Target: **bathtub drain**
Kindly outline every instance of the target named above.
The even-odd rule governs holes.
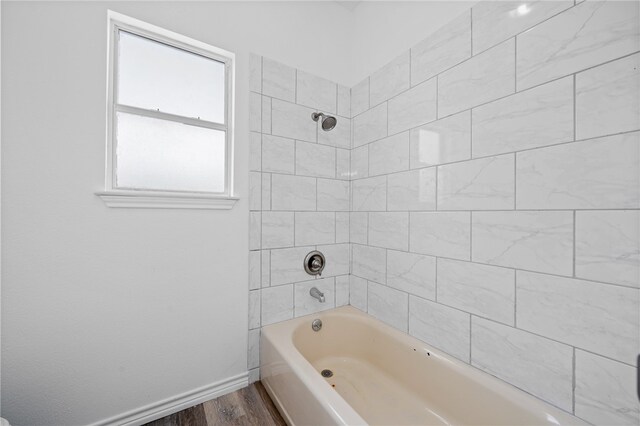
[[[326,378],[334,376],[332,371],[328,369],[324,369],[323,371],[322,369],[321,375]]]

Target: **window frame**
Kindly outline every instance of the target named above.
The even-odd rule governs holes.
[[[107,110],[105,191],[97,193],[109,207],[166,208],[194,208],[231,209],[238,199],[234,195],[233,168],[234,158],[234,96],[235,54],[188,37],[113,11],[108,10],[108,53]],[[118,111],[145,117],[160,119],[210,129],[225,131],[225,183],[223,192],[210,192],[183,190],[152,190],[132,188],[121,188],[116,186],[117,161],[116,148],[117,122],[116,115]],[[225,68],[225,94],[224,123],[219,123],[126,105],[117,104],[118,55],[119,41],[118,34],[122,31],[223,63]]]

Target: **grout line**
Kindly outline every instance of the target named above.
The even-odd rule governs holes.
[[[469,314],[469,362],[467,363],[471,364],[472,360],[472,320],[473,314]]]
[[[517,154],[513,152],[514,158],[514,210],[517,210]]]
[[[577,75],[573,73],[573,140],[576,141],[577,137],[577,107],[576,109],[577,103]]]
[[[572,356],[572,410],[571,412],[575,414],[575,400],[576,378],[576,349],[577,348],[573,347]]]
[[[574,209],[572,218],[573,220],[573,234],[572,247],[573,261],[572,263],[573,269],[572,275],[575,279],[576,275],[576,212]]]
[[[518,76],[517,69],[517,37],[514,37],[514,93],[518,92],[517,91],[517,74]]]

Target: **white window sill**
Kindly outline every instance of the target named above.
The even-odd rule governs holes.
[[[116,208],[136,208],[159,209],[197,209],[228,210],[232,209],[239,198],[231,197],[200,195],[172,194],[159,194],[151,192],[113,191],[105,191],[96,193],[104,202],[107,207]]]

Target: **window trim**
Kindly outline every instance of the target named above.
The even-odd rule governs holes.
[[[108,10],[108,41],[107,58],[108,70],[107,93],[107,109],[105,191],[95,193],[110,207],[153,208],[190,208],[231,209],[238,199],[234,194],[234,104],[235,54],[227,51],[119,13]],[[129,112],[138,115],[172,121],[225,131],[225,185],[224,192],[218,193],[181,190],[152,190],[125,188],[118,188],[115,181],[116,153],[115,129],[117,122],[115,116],[118,111]],[[225,64],[225,107],[224,124],[131,106],[117,104],[115,90],[117,86],[117,35],[121,30],[220,62]]]

